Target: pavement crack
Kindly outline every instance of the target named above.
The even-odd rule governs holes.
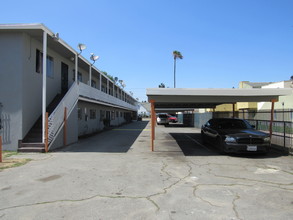
[[[234,198],[232,202],[233,208],[234,213],[235,213],[237,219],[242,220],[239,216],[239,214],[237,210],[237,208],[236,201],[240,199],[240,195],[239,197],[238,193],[234,192],[233,195],[234,193]]]
[[[191,175],[192,167],[188,164],[187,163],[188,169],[188,174],[181,178],[179,177],[175,177],[173,176],[165,170],[168,165],[164,163],[163,162],[163,166],[161,170],[161,171],[165,173],[170,177],[168,178],[177,178],[178,180],[166,187],[161,190],[163,191],[156,193],[152,194],[146,197],[149,201],[153,203],[157,208],[157,211],[161,210],[160,209],[159,205],[153,200],[150,198],[157,196],[166,194],[169,189],[170,189],[181,182],[182,181]]]
[[[292,190],[285,188],[280,187],[282,186],[292,186],[293,184],[293,183],[286,183],[288,184],[282,183],[278,183],[269,181],[261,180],[251,179],[247,178],[235,177],[220,175],[214,173],[213,174],[211,169],[208,169],[208,173],[215,176],[215,177],[231,179],[235,180],[248,181],[256,182],[265,184],[269,184],[275,186],[273,185],[277,186],[282,189],[291,191]]]
[[[101,198],[120,199],[145,199],[149,201],[157,208],[158,208],[158,205],[153,201],[147,197],[141,196],[132,196],[116,195],[118,196],[110,195],[104,195],[98,194],[90,197],[79,199],[67,199],[57,200],[51,201],[39,202],[28,204],[12,206],[10,207],[0,208],[0,211],[17,208],[35,206],[41,205],[52,204],[62,202],[81,202],[97,198]],[[0,217],[2,217],[1,215]]]
[[[216,207],[220,207],[222,206],[215,205],[210,202],[209,201],[204,199],[198,195],[197,196],[196,191],[199,189],[197,188],[201,185],[196,185],[194,188],[193,192],[193,196],[197,198],[206,203],[207,203],[211,206]]]

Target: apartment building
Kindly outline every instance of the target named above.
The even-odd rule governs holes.
[[[78,51],[74,49],[58,36],[60,34],[54,33],[42,24],[1,24],[0,30],[0,132],[2,137],[4,150],[43,150],[47,142],[49,150],[76,142],[78,137],[98,132],[110,126],[116,126],[128,122],[137,117],[138,103],[133,97],[106,75],[92,65],[94,61],[88,60],[80,55],[82,48]]]

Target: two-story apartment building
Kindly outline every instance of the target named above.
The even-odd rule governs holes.
[[[29,150],[34,148],[43,149],[48,135],[49,150],[68,144],[76,142],[79,136],[87,135],[102,130],[108,126],[116,126],[129,121],[137,116],[137,103],[135,99],[104,74],[92,65],[93,61],[88,60],[80,55],[81,51],[77,51],[60,38],[58,34],[54,33],[42,24],[2,24],[0,28],[0,127],[0,136],[2,136],[4,150],[16,150],[20,148]],[[49,133],[46,137],[46,127]]]

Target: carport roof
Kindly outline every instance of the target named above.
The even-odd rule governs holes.
[[[292,94],[292,89],[288,88],[277,88],[255,89],[201,89],[175,88],[148,88],[146,93],[149,101],[153,100],[155,103],[155,109],[162,108],[213,108],[221,104],[230,104],[238,102],[270,102],[273,100],[278,100],[280,96],[284,96]]]

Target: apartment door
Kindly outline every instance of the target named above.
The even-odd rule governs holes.
[[[61,93],[64,94],[68,91],[68,65],[62,62],[61,63]]]

